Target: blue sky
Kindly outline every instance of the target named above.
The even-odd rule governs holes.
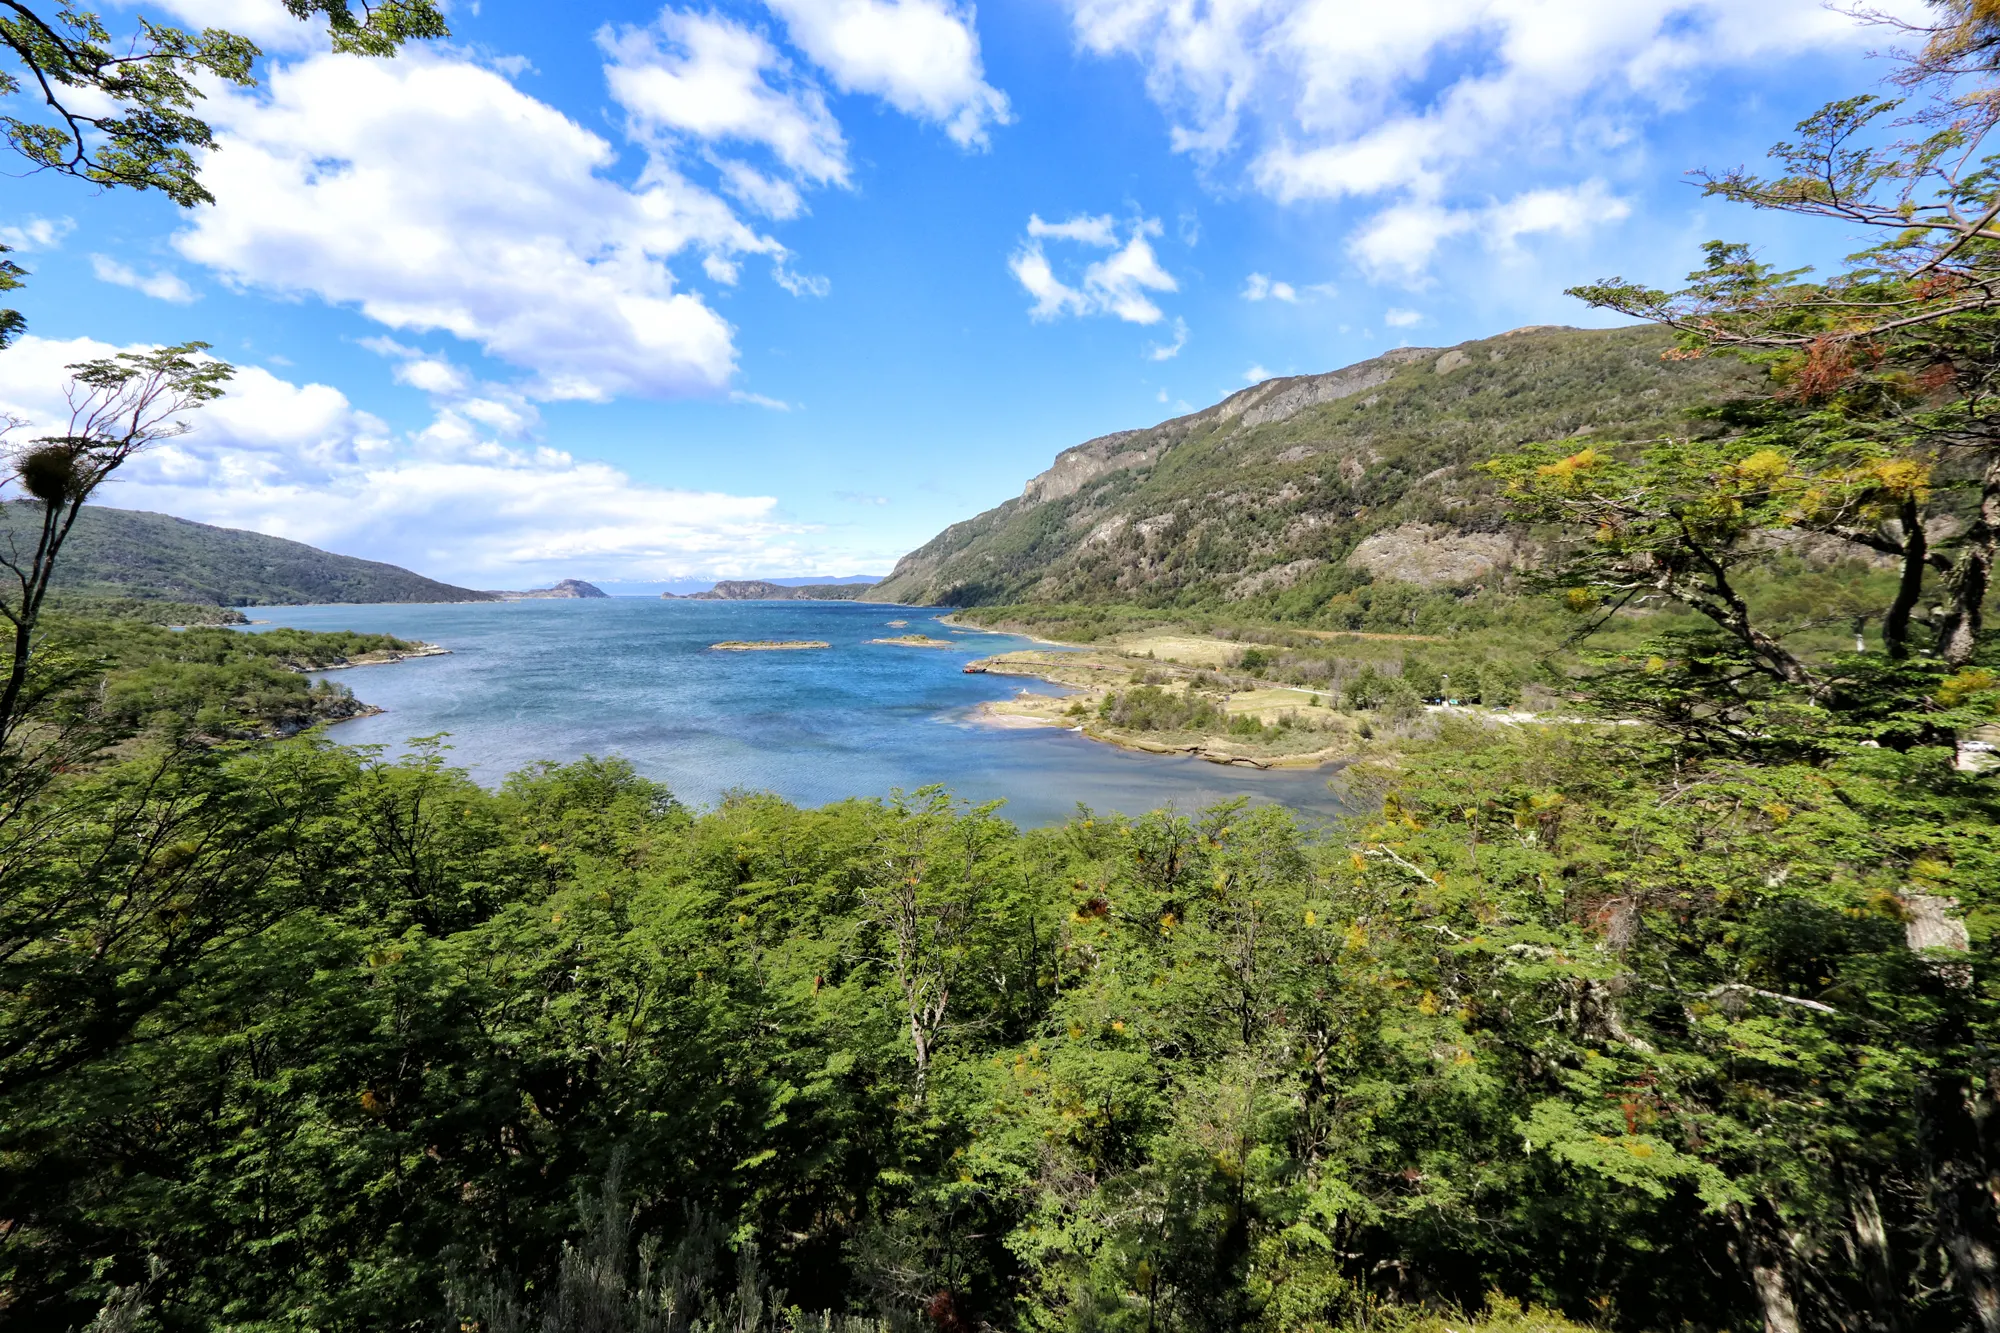
[[[33,336],[0,357],[0,407],[33,422],[58,412],[63,364],[117,346],[201,338],[241,368],[233,394],[122,478],[106,501],[282,535],[488,588],[580,577],[633,590],[726,577],[879,573],[942,527],[1006,498],[1071,443],[1200,408],[1260,377],[1331,370],[1400,344],[1444,345],[1531,323],[1600,323],[1561,289],[1612,273],[1671,283],[1712,235],[1752,241],[1786,262],[1835,258],[1854,238],[1703,202],[1683,172],[1753,161],[1821,101],[1873,86],[1888,38],[1808,0],[1293,0],[1011,0],[793,0],[705,5],[454,5],[452,41],[387,62],[329,55],[272,0],[169,0],[172,17],[247,32],[267,50],[262,89],[208,100],[222,145],[205,172],[218,203],[192,211],[43,176],[10,182],[0,232],[35,275],[20,302]]]

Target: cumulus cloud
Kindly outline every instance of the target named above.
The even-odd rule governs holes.
[[[1390,270],[1426,263],[1441,235],[1463,234],[1467,208],[1493,215],[1537,208],[1540,195],[1562,192],[1603,173],[1608,146],[1629,135],[1633,124],[1688,101],[1696,82],[1717,69],[1765,70],[1773,61],[1816,51],[1864,48],[1870,33],[1821,0],[1622,0],[1433,0],[1422,4],[1358,9],[1347,0],[1247,0],[1201,6],[1178,0],[1068,0],[1077,41],[1089,53],[1137,61],[1151,96],[1169,118],[1171,142],[1210,169],[1236,171],[1275,200],[1379,198],[1389,210],[1374,220],[1372,250]],[[1531,171],[1545,176],[1526,192],[1492,201]],[[1581,216],[1579,228],[1602,225],[1624,215],[1601,210]],[[1513,236],[1575,232],[1555,225],[1527,225]],[[1922,0],[1890,0],[1889,9],[1919,14]],[[1413,239],[1396,247],[1386,237],[1396,226],[1413,231]]]
[[[178,304],[190,303],[198,299],[198,295],[185,280],[170,271],[157,269],[150,274],[142,274],[129,266],[103,254],[92,254],[91,259],[94,274],[100,281],[137,290],[150,297]]]
[[[1481,251],[1504,254],[1516,248],[1522,237],[1549,234],[1580,238],[1599,226],[1630,216],[1631,204],[1613,194],[1603,180],[1590,180],[1573,187],[1538,189],[1478,207],[1447,207],[1427,202],[1412,202],[1387,208],[1371,219],[1350,239],[1349,252],[1371,273],[1418,283],[1439,248],[1447,242],[1470,236]]]
[[[446,331],[531,374],[527,390],[538,398],[600,400],[624,393],[665,396],[718,391],[735,370],[731,327],[696,295],[680,290],[668,261],[687,254],[783,256],[783,246],[750,230],[723,201],[656,160],[629,189],[602,174],[616,156],[608,143],[486,68],[439,54],[416,52],[390,62],[317,55],[273,69],[266,93],[221,93],[205,104],[223,147],[204,166],[204,181],[216,197],[175,240],[180,252],[240,285],[348,304],[394,331]]]
[[[1036,301],[1029,314],[1039,321],[1070,315],[1108,314],[1131,323],[1149,325],[1158,322],[1164,314],[1146,293],[1178,291],[1177,281],[1160,265],[1149,239],[1161,235],[1162,227],[1156,219],[1140,219],[1130,223],[1126,243],[1120,247],[1110,218],[1078,217],[1052,225],[1031,214],[1027,237],[1009,260],[1010,271]],[[1085,266],[1074,284],[1060,279],[1044,248],[1043,239],[1062,239],[1097,248],[1112,248],[1114,252]]]
[[[1244,299],[1254,302],[1270,299],[1288,303],[1295,303],[1299,300],[1297,291],[1290,283],[1274,280],[1259,272],[1254,272],[1249,275],[1242,295]]]
[[[846,186],[850,181],[846,142],[819,89],[795,74],[791,64],[764,35],[720,16],[665,10],[650,27],[604,27],[596,39],[608,58],[605,72],[613,98],[625,109],[634,136],[662,150],[688,143],[749,147],[766,151],[775,170],[768,173],[739,158],[719,161],[726,190],[749,206],[772,217],[788,218],[802,210],[797,182]]]
[[[1389,308],[1383,316],[1385,325],[1394,328],[1402,328],[1413,327],[1422,321],[1423,317],[1420,312],[1401,308]]]
[[[1008,97],[986,83],[971,9],[943,0],[767,0],[768,6],[784,20],[791,40],[845,92],[874,95],[906,114],[942,125],[954,141],[966,149],[986,146],[990,127],[1011,122]]]
[[[1271,372],[1261,364],[1254,364],[1243,372],[1243,378],[1247,383],[1254,384],[1272,378]]]
[[[267,54],[292,54],[324,48],[328,45],[323,24],[303,22],[288,12],[280,0],[162,0],[159,7],[194,27],[215,27],[250,38]]]
[[[75,229],[76,223],[68,216],[53,219],[31,215],[18,223],[0,226],[0,244],[13,251],[23,252],[44,251],[59,248],[66,236]]]
[[[478,401],[475,383],[415,369],[409,379],[435,383],[452,402],[423,432],[401,437],[329,385],[291,383],[257,367],[241,367],[224,397],[193,415],[191,432],[133,460],[99,496],[104,504],[165,512],[207,523],[250,529],[393,563],[469,586],[506,587],[576,575],[639,580],[729,576],[773,568],[828,569],[852,557],[821,552],[811,528],[780,519],[775,498],[680,490],[642,483],[617,468],[550,448],[503,443],[479,428],[463,408]],[[55,427],[63,418],[63,366],[122,350],[87,338],[60,341],[28,336],[0,360],[0,410],[29,422],[23,433]],[[434,361],[419,352],[404,361],[411,368]]]

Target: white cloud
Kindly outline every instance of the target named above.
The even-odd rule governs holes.
[[[1009,260],[1010,271],[1036,301],[1030,312],[1031,317],[1040,320],[1054,318],[1068,312],[1084,313],[1085,303],[1083,294],[1058,280],[1039,243],[1030,242],[1019,249]]]
[[[182,253],[240,284],[349,304],[394,331],[446,331],[532,373],[527,389],[539,398],[604,399],[624,392],[662,396],[715,392],[736,368],[732,330],[700,297],[679,290],[667,261],[687,254],[784,256],[783,247],[743,225],[724,202],[655,160],[631,189],[600,175],[616,157],[609,144],[486,68],[435,54],[413,51],[391,62],[318,55],[271,71],[267,94],[219,93],[205,104],[222,144],[203,169],[217,204],[197,211],[175,242]]]
[[[514,386],[477,381],[468,371],[443,356],[430,354],[387,338],[361,339],[362,346],[399,363],[392,370],[392,379],[428,394],[442,421],[457,423],[448,428],[472,430],[465,422],[473,422],[505,437],[519,437],[540,426],[541,416],[533,403]],[[432,431],[441,428],[434,422]]]
[[[142,274],[125,264],[102,254],[91,254],[93,273],[100,281],[137,290],[150,297],[178,304],[188,304],[200,298],[184,279],[167,270],[156,270],[150,274]]]
[[[849,175],[845,141],[819,90],[794,76],[789,63],[762,34],[713,14],[683,13],[668,8],[651,27],[601,28],[596,40],[609,59],[605,72],[613,98],[627,111],[635,136],[657,144],[685,139],[711,144],[731,143],[764,148],[785,172],[810,183],[848,185]],[[789,217],[799,210],[797,191],[743,163],[727,164],[738,196],[776,217]]]
[[[268,54],[292,54],[325,48],[328,44],[323,22],[302,22],[288,12],[279,0],[161,0],[160,7],[186,23],[199,27],[215,27],[249,38]]]
[[[1421,313],[1413,310],[1398,308],[1390,308],[1385,313],[1383,319],[1384,324],[1393,328],[1402,328],[1413,327],[1422,321],[1423,317]]]
[[[985,147],[990,126],[1008,124],[1011,118],[1007,96],[985,82],[972,12],[946,0],[767,0],[768,6],[785,21],[791,40],[845,91],[875,95],[906,114],[941,124],[960,147]]]
[[[75,228],[75,220],[66,216],[54,219],[31,215],[17,223],[0,227],[0,245],[17,252],[45,251],[59,248],[63,241]]]
[[[759,394],[740,390],[731,392],[730,401],[740,404],[762,407],[769,410],[787,412],[793,411],[793,405],[785,401]]]
[[[1247,383],[1254,384],[1272,378],[1272,373],[1261,364],[1254,364],[1243,372],[1243,378]]]
[[[1613,195],[1604,181],[1593,179],[1573,187],[1532,190],[1482,207],[1449,208],[1419,201],[1387,208],[1372,218],[1350,239],[1349,252],[1372,274],[1419,283],[1437,250],[1447,241],[1472,235],[1480,249],[1493,254],[1513,251],[1523,236],[1549,234],[1579,238],[1599,226],[1624,219],[1631,213],[1630,203]]]
[[[718,164],[723,190],[750,209],[777,220],[791,219],[805,211],[802,192],[790,181],[767,175],[747,163],[735,160],[725,160]],[[712,254],[704,260],[705,265],[718,264],[727,265],[730,276],[723,280],[729,283],[735,282],[735,266],[721,256]]]
[[[1077,215],[1062,223],[1048,223],[1035,214],[1031,214],[1027,229],[1029,237],[1063,239],[1101,248],[1113,248],[1117,245],[1115,220],[1109,215]]]
[[[1236,171],[1279,202],[1347,197],[1379,200],[1389,210],[1372,222],[1371,252],[1389,269],[1427,262],[1439,233],[1460,235],[1463,211],[1479,196],[1528,188],[1497,208],[1532,207],[1544,184],[1557,195],[1603,173],[1639,123],[1690,101],[1697,82],[1722,69],[1764,73],[1783,59],[1821,51],[1861,51],[1874,39],[1871,31],[1817,0],[1426,0],[1399,6],[1356,7],[1350,0],[1236,0],[1199,5],[1183,0],[1068,0],[1078,45],[1095,55],[1131,57],[1142,68],[1150,95],[1169,117],[1171,142],[1211,171]],[[1889,0],[1888,7],[1913,17],[1926,11],[1922,0]],[[1527,225],[1515,237],[1564,231],[1553,225]],[[1600,210],[1586,220],[1596,226],[1621,217]],[[1420,233],[1399,243],[1387,235],[1399,227]]]
[[[1274,280],[1259,272],[1254,272],[1249,275],[1242,295],[1243,299],[1255,302],[1271,299],[1294,304],[1299,300],[1297,290],[1289,283]]]
[[[1132,223],[1126,243],[1111,254],[1086,266],[1077,282],[1068,284],[1057,276],[1042,244],[1044,238],[1065,239],[1096,247],[1110,247],[1118,244],[1108,218],[1075,218],[1063,224],[1048,224],[1031,214],[1028,237],[1009,260],[1009,269],[1037,303],[1030,310],[1031,317],[1042,321],[1066,314],[1109,314],[1131,323],[1149,325],[1158,322],[1164,314],[1145,293],[1178,291],[1177,281],[1160,265],[1149,238],[1162,234],[1158,220],[1143,218]]]
[[[823,276],[798,274],[792,271],[781,261],[773,267],[773,280],[794,296],[804,296],[825,297],[830,292],[831,282]]]
[[[1184,319],[1177,317],[1174,322],[1174,338],[1170,344],[1150,344],[1147,351],[1148,359],[1157,362],[1169,360],[1179,355],[1185,346],[1189,336],[1189,329]]]
[[[679,490],[646,484],[607,464],[552,449],[499,445],[451,408],[415,436],[400,438],[329,385],[290,383],[256,367],[240,367],[225,396],[194,415],[191,432],[133,460],[98,496],[105,504],[170,513],[202,522],[246,528],[413,568],[427,575],[474,587],[516,587],[567,576],[646,579],[725,577],[774,568],[827,569],[854,557],[820,550],[812,528],[780,519],[775,498]],[[121,350],[89,339],[57,341],[27,336],[0,361],[0,408],[45,429],[61,420],[63,366]]]
[[[394,377],[397,381],[433,394],[460,394],[468,386],[468,378],[461,369],[440,358],[422,358],[409,361],[395,370]]]

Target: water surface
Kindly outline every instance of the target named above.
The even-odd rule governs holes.
[[[340,724],[330,734],[346,744],[382,744],[395,753],[410,738],[448,732],[452,759],[489,785],[534,760],[617,754],[691,804],[710,805],[731,789],[768,790],[805,805],[942,783],[967,800],[1005,799],[1004,815],[1026,826],[1060,821],[1079,805],[1131,813],[1169,805],[1188,812],[1238,795],[1282,803],[1314,817],[1339,813],[1324,773],[1258,772],[1184,758],[1129,753],[1055,729],[1000,730],[969,720],[976,705],[1021,691],[1063,692],[1039,682],[961,672],[971,658],[1032,646],[1027,639],[951,629],[926,609],[850,603],[677,601],[616,598],[495,603],[255,608],[246,613],[263,625],[382,632],[439,643],[453,654],[333,673],[384,714]],[[731,640],[825,639],[827,651],[715,652],[709,644]],[[871,645],[868,639],[918,633],[957,640],[958,650]]]

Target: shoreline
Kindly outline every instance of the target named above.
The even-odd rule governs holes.
[[[1029,642],[1051,647],[1078,649],[1086,649],[1090,646],[1050,639],[1025,631],[989,628],[966,623],[957,619],[959,611],[954,611],[946,615],[935,618],[938,622],[960,632],[975,633],[1023,639]]]
[[[1129,752],[1187,756],[1223,766],[1308,771],[1359,759],[1377,748],[1364,721],[1317,705],[1313,690],[1259,685],[1249,690],[1226,690],[1214,706],[1226,719],[1252,719],[1251,736],[1229,731],[1125,729],[1104,725],[1099,710],[1104,701],[1144,673],[1151,683],[1193,694],[1196,678],[1209,668],[1134,656],[1113,646],[1056,653],[1025,649],[971,662],[962,669],[967,673],[1014,676],[1063,687],[1068,693],[1044,696],[1024,689],[1009,699],[983,701],[969,712],[973,724],[1009,729],[1060,728]],[[1216,640],[1219,651],[1234,647]]]
[[[410,651],[396,650],[382,650],[357,656],[326,665],[302,668],[306,674],[378,665],[385,665],[407,660],[440,656],[452,654],[452,650],[433,643],[418,641],[416,647]]]
[[[1239,753],[1211,747],[1211,738],[1189,742],[1153,740],[1137,734],[1100,729],[1059,718],[1003,711],[1005,704],[1015,701],[985,701],[976,706],[967,717],[972,724],[1003,730],[1057,730],[1082,735],[1085,739],[1131,753],[1192,757],[1218,766],[1250,768],[1260,771],[1309,772],[1361,758],[1366,751],[1343,745],[1290,754],[1262,755]]]

